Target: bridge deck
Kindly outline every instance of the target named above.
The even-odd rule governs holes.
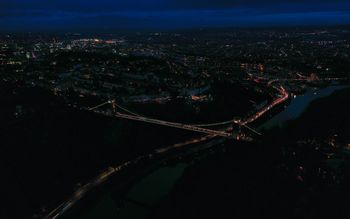
[[[203,128],[189,125],[178,123],[165,121],[143,117],[136,116],[123,114],[121,113],[116,113],[115,116],[121,118],[150,123],[166,126],[171,127],[188,130],[198,132],[225,137],[232,137],[232,134],[226,132],[208,129]]]

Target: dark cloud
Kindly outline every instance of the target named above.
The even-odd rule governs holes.
[[[87,0],[0,0],[0,29],[5,30],[11,29],[36,28],[86,28],[93,27],[114,28],[160,27],[202,26],[249,25],[254,23],[263,25],[268,24],[299,23],[306,23],[310,21],[321,24],[329,22],[338,23],[350,22],[349,14],[350,8],[350,0],[269,0],[265,1],[261,0]],[[306,22],[302,19],[308,19]]]
[[[349,0],[264,0],[187,0],[87,0],[11,0],[0,0],[0,10],[40,10],[59,11],[82,12],[95,12],[100,11],[104,12],[111,11],[139,11],[180,10],[207,9],[216,9],[242,7],[273,7],[281,5],[288,5],[295,4],[300,6],[307,5],[311,8],[318,8],[327,5],[336,7],[340,10],[342,10],[345,4],[349,10]]]

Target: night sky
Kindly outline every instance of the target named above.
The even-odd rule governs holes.
[[[243,27],[266,26],[317,25],[350,24],[350,0],[234,0],[87,0],[0,0],[0,31],[72,31],[95,30],[105,30],[139,28],[180,28],[203,27]]]

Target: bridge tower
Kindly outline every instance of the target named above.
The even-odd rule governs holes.
[[[112,111],[114,114],[117,113],[117,106],[114,100],[109,102],[112,104]]]

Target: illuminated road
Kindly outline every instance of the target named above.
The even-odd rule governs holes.
[[[273,87],[280,92],[280,97],[276,99],[271,103],[263,108],[259,111],[250,117],[245,120],[239,122],[238,124],[244,126],[245,126],[248,124],[253,122],[259,118],[270,110],[277,105],[278,105],[286,101],[289,97],[289,93],[281,86],[279,88],[277,87]]]
[[[116,167],[111,167],[107,170],[101,173],[100,175],[93,179],[88,183],[78,189],[73,195],[73,196],[53,210],[44,218],[51,219],[55,219],[61,216],[77,202],[82,199],[85,195],[87,193],[92,189],[97,186],[98,186],[104,182],[108,179],[113,175],[126,167],[142,158],[143,157],[140,157],[136,159],[135,160],[126,162]]]

